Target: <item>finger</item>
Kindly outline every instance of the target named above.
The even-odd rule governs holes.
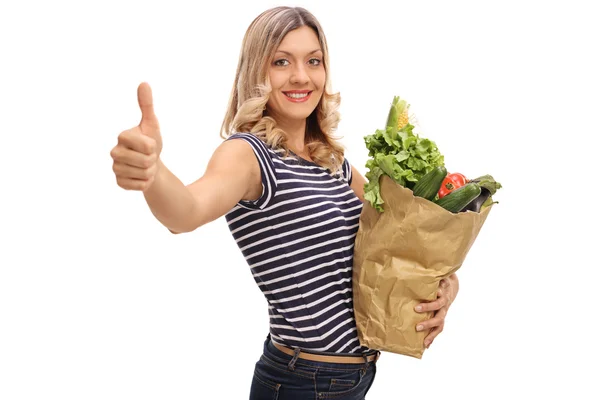
[[[127,178],[117,177],[117,184],[124,189],[128,190],[132,190],[145,191],[150,187],[154,180],[154,178],[147,180],[143,180],[133,179]]]
[[[118,138],[118,143],[130,149],[147,155],[151,155],[156,153],[156,140],[150,137],[143,134],[140,128],[133,128],[135,129],[128,130],[121,133]]]
[[[154,153],[150,155],[135,151],[123,146],[115,146],[111,152],[111,156],[116,163],[120,163],[140,168],[149,168],[155,164],[157,160],[157,155]]]
[[[158,120],[154,112],[152,91],[150,86],[147,82],[142,82],[138,87],[137,93],[139,106],[142,113],[142,117],[140,123],[140,127],[158,128]]]
[[[441,313],[437,313],[439,314],[437,315],[432,318],[417,324],[416,329],[418,331],[425,331],[429,329],[432,329],[439,326],[443,326],[445,318],[445,314]]]
[[[421,303],[416,306],[415,309],[416,312],[427,312],[440,310],[442,308],[446,306],[447,302],[446,296],[442,296],[435,300],[427,303]]]
[[[154,166],[150,168],[141,168],[128,165],[120,163],[113,163],[113,170],[117,176],[128,179],[145,180],[149,180],[155,175],[156,167]]]
[[[445,289],[450,285],[447,279],[445,278],[440,281],[440,288]]]
[[[443,325],[439,326],[438,326],[431,331],[424,340],[424,347],[429,348],[433,341],[443,330]]]

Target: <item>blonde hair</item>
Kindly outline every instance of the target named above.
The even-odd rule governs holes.
[[[323,54],[323,62],[326,78],[323,94],[315,109],[307,119],[305,140],[311,159],[316,163],[334,173],[340,169],[344,159],[344,148],[333,136],[340,119],[338,110],[340,102],[340,93],[332,93],[329,72],[329,54],[325,35],[317,19],[305,9],[300,7],[276,7],[265,11],[255,18],[247,30],[242,43],[237,70],[226,113],[221,128],[221,137],[225,138],[237,132],[249,132],[261,139],[271,148],[285,148],[285,155],[289,154],[285,132],[277,127],[277,123],[273,117],[269,116],[266,107],[271,90],[268,74],[268,68],[276,50],[287,33],[302,26],[307,26],[313,29],[317,35]]]

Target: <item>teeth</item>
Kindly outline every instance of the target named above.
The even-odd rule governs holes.
[[[301,93],[303,94],[297,93],[286,93],[285,92],[286,96],[293,98],[303,98],[307,96],[309,94],[307,93]]]

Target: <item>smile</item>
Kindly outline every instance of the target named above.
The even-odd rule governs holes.
[[[308,100],[312,92],[313,91],[306,91],[304,92],[283,92],[287,98],[289,100],[293,102],[303,102]]]

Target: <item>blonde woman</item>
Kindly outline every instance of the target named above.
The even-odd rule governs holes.
[[[144,82],[137,89],[142,118],[140,125],[121,133],[111,153],[117,184],[124,189],[142,191],[154,216],[173,233],[190,232],[224,215],[232,234],[249,265],[254,278],[269,303],[270,328],[251,382],[250,399],[364,399],[374,380],[379,352],[359,345],[352,303],[352,275],[353,247],[362,206],[365,180],[344,156],[344,150],[333,136],[339,120],[337,109],[341,98],[330,90],[328,48],[324,33],[317,19],[305,9],[297,7],[277,7],[261,13],[250,25],[243,40],[237,71],[221,133],[225,140],[214,152],[202,177],[186,187],[160,160],[162,145],[159,123],[153,110],[151,88]],[[445,315],[458,290],[458,280],[454,276],[442,284],[443,288],[437,301],[422,304],[422,312],[435,311],[435,317],[420,324],[431,331],[425,340],[428,346],[443,327]]]

